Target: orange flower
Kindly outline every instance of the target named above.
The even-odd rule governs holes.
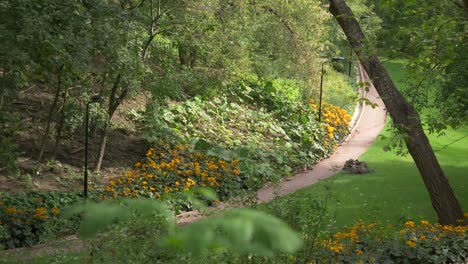
[[[55,207],[53,209],[52,207],[52,212],[55,216],[56,215],[60,214],[60,209],[59,209]]]

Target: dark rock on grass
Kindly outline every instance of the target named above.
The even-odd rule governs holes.
[[[358,160],[350,159],[346,161],[344,167],[343,165],[343,170],[351,174],[366,174],[371,172],[371,171],[368,167],[367,163],[365,162],[360,161]]]

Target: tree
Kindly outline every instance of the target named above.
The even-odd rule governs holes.
[[[365,43],[365,36],[356,20],[352,11],[346,4],[344,0],[331,0],[329,9],[338,22],[345,33],[358,58],[369,75],[382,99],[397,129],[403,134],[406,145],[421,175],[430,197],[433,206],[437,214],[441,224],[446,224],[461,225],[457,220],[463,219],[463,213],[460,205],[445,175],[440,166],[427,137],[424,132],[419,115],[411,105],[406,100],[398,90],[383,66],[375,54],[370,54]]]
[[[434,131],[439,132],[449,126],[455,128],[462,126],[468,121],[468,104],[466,84],[468,80],[467,48],[466,42],[467,10],[463,8],[463,1],[443,0],[410,1],[402,0],[377,0],[376,5],[376,11],[383,19],[383,29],[379,33],[379,47],[385,50],[385,56],[406,58],[408,62],[407,69],[408,74],[407,83],[408,89],[405,89],[404,94],[412,105],[421,113],[424,108],[430,108],[430,111],[424,111],[423,119],[425,123],[429,125],[430,132]]]

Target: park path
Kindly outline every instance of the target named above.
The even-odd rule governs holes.
[[[336,150],[329,158],[321,161],[313,166],[312,170],[308,170],[289,178],[285,181],[276,186],[271,186],[260,189],[257,193],[259,203],[271,201],[277,196],[282,196],[291,193],[334,175],[341,170],[346,161],[350,159],[356,159],[364,153],[377,137],[385,124],[386,118],[386,114],[385,107],[374,86],[371,85],[365,97],[373,103],[379,105],[373,109],[370,105],[362,105],[356,109],[358,115],[353,118],[354,125],[352,125],[351,133],[343,143]],[[363,81],[368,81],[367,74],[360,68],[359,72],[361,76],[360,79]]]
[[[259,203],[268,202],[279,196],[283,196],[309,186],[321,180],[332,176],[342,169],[343,166],[348,159],[356,159],[365,152],[368,148],[375,140],[384,126],[386,121],[386,112],[384,104],[372,83],[367,93],[361,94],[371,102],[378,106],[373,108],[369,105],[362,103],[356,109],[351,122],[351,133],[330,157],[315,164],[311,170],[307,170],[294,176],[289,177],[282,182],[278,184],[267,186],[257,191],[256,196]],[[203,216],[199,211],[191,211],[177,215],[177,224],[184,225],[200,220]],[[360,64],[358,70],[358,81],[367,82],[371,83],[367,75]],[[230,208],[239,207],[239,204],[222,203],[209,211],[215,211]]]

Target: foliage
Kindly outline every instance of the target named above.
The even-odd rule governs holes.
[[[376,12],[383,18],[383,29],[378,35],[386,56],[408,58],[407,75],[412,77],[407,78],[408,89],[404,90],[411,104],[419,110],[424,110],[424,119],[432,131],[440,132],[449,126],[455,128],[462,126],[466,123],[467,104],[465,95],[466,87],[466,53],[466,10],[457,6],[456,1],[449,0],[435,1],[425,1],[421,3],[417,1],[393,1],[381,0],[376,2]]]
[[[76,230],[78,222],[76,218],[71,220],[66,220],[59,217],[62,209],[75,203],[82,199],[81,193],[43,192],[34,191],[29,193],[12,195],[1,193],[0,208],[0,228],[1,232],[0,241],[0,245],[4,248],[11,248],[27,246],[31,246],[43,241],[48,238],[52,238],[59,234],[68,234],[72,233]]]
[[[118,259],[133,262],[145,262],[152,261],[169,263],[191,259],[200,259],[204,256],[211,254],[212,250],[219,252],[225,251],[273,256],[278,252],[293,253],[301,247],[301,239],[284,222],[272,216],[249,209],[233,210],[222,216],[206,219],[184,228],[176,228],[172,212],[164,205],[158,201],[150,199],[122,199],[97,203],[87,203],[76,206],[67,211],[68,216],[80,213],[83,217],[80,227],[80,236],[91,239],[93,247],[93,259],[104,262],[114,259]],[[107,231],[105,235],[97,236],[101,231]]]
[[[292,253],[298,250],[302,245],[301,239],[282,221],[270,215],[250,209],[239,209],[227,212],[220,217],[200,221],[185,228],[178,234],[169,241],[171,244],[188,249],[197,257],[206,249],[214,249],[218,251],[221,249],[228,249],[232,252],[242,253],[251,253],[262,256],[273,256],[279,253]],[[197,238],[198,243],[193,243],[193,238]]]
[[[325,130],[326,132],[323,143],[328,148],[334,149],[338,146],[336,145],[345,139],[344,138],[349,134],[349,124],[351,120],[351,116],[347,112],[346,110],[340,108],[324,102],[322,104],[322,117],[324,121],[325,125]],[[311,107],[318,110],[318,107],[311,99],[310,103]]]
[[[7,113],[2,109],[0,109],[0,171],[1,173],[4,169],[6,173],[14,173],[18,171],[17,164],[17,159],[19,152],[17,147],[12,140],[15,135],[17,131],[17,121],[14,117]]]
[[[152,104],[168,98],[179,100],[199,95],[208,96],[218,95],[245,76],[252,75],[273,80],[273,86],[280,86],[280,90],[293,89],[294,97],[316,85],[318,66],[316,62],[320,52],[329,49],[330,43],[324,42],[330,33],[328,29],[330,17],[318,1],[300,1],[287,3],[277,0],[270,0],[259,3],[255,1],[229,1],[211,0],[202,2],[192,1],[83,1],[71,3],[54,0],[39,1],[7,0],[0,5],[0,14],[2,27],[0,55],[1,61],[1,98],[15,98],[20,87],[37,87],[49,92],[55,91],[60,104],[51,103],[49,122],[57,122],[66,133],[60,136],[70,137],[76,134],[83,106],[91,95],[99,92],[106,97],[106,114],[99,119],[111,118],[114,112],[127,97],[146,92],[151,96],[147,103]],[[108,122],[100,120],[98,128],[106,127]],[[47,131],[46,139],[52,135],[52,131]]]
[[[215,189],[221,199],[228,197],[243,190],[242,181],[238,165],[239,160],[226,160],[210,156],[200,152],[188,150],[192,146],[186,145],[179,145],[173,148],[166,144],[154,148],[150,148],[146,154],[146,158],[140,162],[136,162],[134,170],[127,171],[126,175],[112,179],[106,187],[101,198],[110,197],[114,198],[121,197],[142,197],[157,198],[174,193],[185,191],[189,191],[195,187],[211,187]],[[191,209],[189,203],[186,209]]]
[[[173,215],[163,204],[149,200],[139,199],[127,199],[117,202],[108,200],[97,203],[90,202],[78,204],[76,204],[65,212],[65,217],[72,217],[76,215],[81,215],[80,227],[79,229],[80,237],[86,240],[92,238],[99,232],[103,231],[110,225],[125,221],[133,217],[149,218],[158,215],[170,222],[174,221]]]
[[[362,222],[358,222],[352,227],[333,234],[329,240],[325,240],[320,243],[329,250],[329,253],[321,252],[323,254],[320,259],[330,259],[330,252],[332,256],[332,263],[448,263],[455,263],[467,261],[468,255],[467,247],[468,239],[466,234],[468,231],[468,226],[431,225],[428,221],[423,220],[418,224],[412,221],[407,221],[399,232],[394,226],[379,226],[374,223],[366,225]]]

